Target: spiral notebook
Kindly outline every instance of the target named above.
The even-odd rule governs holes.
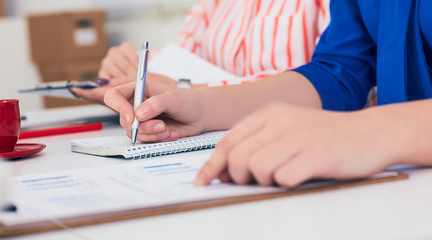
[[[201,134],[197,136],[181,138],[178,140],[169,142],[153,143],[138,143],[134,145],[131,144],[131,140],[126,136],[113,136],[75,139],[71,140],[71,148],[73,152],[102,156],[122,157],[128,160],[140,159],[171,154],[214,148],[220,141],[227,131],[215,131]]]

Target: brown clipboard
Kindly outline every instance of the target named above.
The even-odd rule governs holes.
[[[407,179],[410,175],[400,172],[394,172],[395,174],[379,178],[371,178],[343,181],[335,181],[333,185],[325,186],[313,187],[305,189],[288,189],[282,192],[254,195],[236,197],[198,202],[193,202],[170,206],[166,206],[149,208],[136,208],[125,211],[117,212],[109,212],[102,214],[74,218],[54,220],[49,220],[18,225],[8,226],[0,223],[0,238],[4,237],[34,233],[54,230],[81,226],[111,222],[160,215],[201,209],[250,202],[283,197],[341,189],[378,183]]]

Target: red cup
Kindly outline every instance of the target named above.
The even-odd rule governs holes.
[[[19,103],[17,99],[6,99],[4,100],[0,100],[0,153],[9,152],[13,151],[15,147],[19,137],[20,129],[20,118]]]

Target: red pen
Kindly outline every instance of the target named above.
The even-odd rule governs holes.
[[[98,130],[102,129],[103,124],[101,123],[91,123],[89,124],[85,124],[75,125],[60,127],[43,129],[31,130],[24,131],[20,132],[19,140],[20,139],[37,137],[46,136],[64,134],[74,133],[88,131]]]

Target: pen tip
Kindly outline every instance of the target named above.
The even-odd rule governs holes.
[[[17,207],[13,204],[6,204],[6,205],[2,207],[2,210],[6,212],[15,212],[17,211]]]
[[[145,49],[148,49],[148,42],[145,42]]]

